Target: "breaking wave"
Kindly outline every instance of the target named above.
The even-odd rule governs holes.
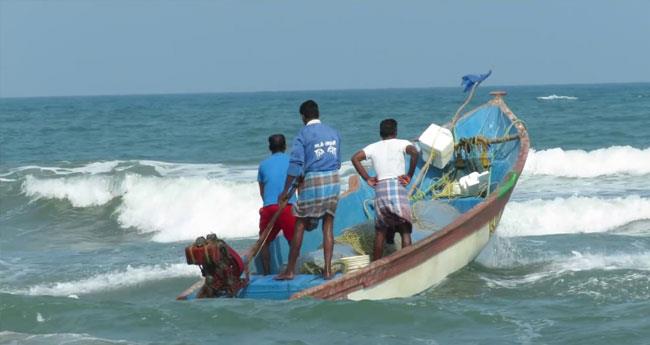
[[[57,175],[84,174],[97,174],[110,172],[117,168],[123,161],[105,161],[101,162],[94,162],[78,167],[46,167],[33,165],[20,167],[12,170],[8,173],[2,175],[4,176],[18,172],[33,171],[37,171],[48,172]]]
[[[590,151],[578,150],[565,150],[558,148],[537,151],[531,149],[524,168],[524,175],[548,175],[566,177],[593,177],[618,174],[639,175],[650,174],[650,148],[640,149],[629,146],[613,146],[611,147],[598,149]]]
[[[197,272],[196,267],[189,266],[185,264],[175,264],[164,266],[159,265],[136,267],[127,266],[125,270],[99,274],[88,278],[74,281],[49,283],[45,284],[32,286],[22,290],[14,291],[8,291],[13,294],[32,295],[65,296],[74,298],[78,295],[89,294],[104,291],[115,290],[138,285],[150,281],[155,281],[179,277],[188,277],[197,276]]]
[[[78,208],[111,206],[114,210],[112,215],[121,228],[132,228],[141,233],[151,234],[153,241],[162,242],[185,241],[212,231],[222,238],[240,238],[257,236],[258,230],[258,210],[261,205],[256,179],[256,166],[228,166],[221,164],[193,164],[150,161],[111,161],[90,163],[82,166],[44,167],[34,166],[21,167],[2,174],[4,183],[20,183],[22,194],[33,200],[63,200]],[[506,236],[528,236],[561,233],[602,232],[641,219],[650,218],[649,203],[644,196],[608,199],[577,197],[548,200],[511,201],[508,205],[499,232]],[[650,174],[650,148],[640,149],[627,146],[616,146],[591,151],[554,149],[536,151],[531,149],[523,177],[546,176],[553,179],[551,185],[561,188],[569,182],[554,177],[588,178],[608,175],[641,176]],[[342,177],[355,173],[350,163],[346,161],[341,170]],[[531,179],[523,181],[519,189],[526,192],[526,182],[537,183]],[[575,185],[578,189],[591,187],[587,185]],[[526,195],[538,197],[532,190]]]
[[[555,257],[534,272],[522,276],[518,275],[510,278],[493,278],[482,276],[489,286],[496,287],[517,288],[523,285],[528,285],[543,281],[562,277],[567,274],[572,274],[578,272],[599,270],[604,271],[625,270],[629,271],[622,276],[608,277],[603,277],[599,279],[613,280],[610,284],[606,281],[600,282],[595,276],[585,281],[578,281],[579,285],[611,285],[618,284],[629,285],[631,281],[649,281],[648,272],[650,268],[650,253],[646,252],[631,254],[600,254],[588,253],[584,254],[574,250],[570,256],[563,255]],[[576,286],[572,292],[581,294],[581,286]],[[594,287],[590,286],[587,290],[593,294]],[[643,293],[647,296],[648,292],[646,289]]]
[[[119,224],[124,227],[133,227],[142,232],[154,232],[153,240],[160,242],[180,241],[195,238],[206,233],[213,232],[224,238],[237,238],[255,236],[258,232],[258,210],[261,205],[257,183],[240,183],[202,178],[180,178],[166,179],[128,175],[123,184],[125,192],[117,211]]]
[[[577,100],[578,98],[579,97],[571,96],[567,96],[552,94],[553,95],[545,96],[540,96],[536,98],[539,100]]]
[[[95,344],[100,345],[132,345],[139,344],[141,343],[123,340],[116,340],[94,337],[88,334],[70,333],[63,333],[37,334],[23,333],[8,331],[0,331],[0,338],[3,344],[82,344],[91,345]]]
[[[107,161],[93,162],[80,166],[60,167],[56,166],[52,167],[38,166],[34,165],[18,167],[0,175],[0,177],[4,177],[19,174],[26,175],[30,174],[34,175],[51,177],[56,176],[69,176],[111,174],[116,174],[121,172],[138,171],[152,171],[155,175],[164,177],[195,176],[199,176],[217,178],[228,178],[234,180],[247,180],[254,179],[256,175],[256,166],[227,166],[223,164],[172,163],[166,162],[147,160],[130,161],[114,160],[116,161]]]
[[[28,175],[23,182],[22,189],[24,194],[34,199],[54,199],[67,200],[75,207],[90,207],[104,205],[118,196],[121,201],[115,212],[118,223],[124,228],[135,228],[142,233],[153,233],[153,241],[168,242],[191,239],[209,232],[214,232],[222,238],[239,238],[257,235],[257,211],[261,205],[256,182],[239,182],[201,177],[161,177],[126,174],[125,176],[87,175],[50,179],[41,179]]]
[[[50,179],[38,179],[31,175],[27,175],[22,186],[23,192],[26,196],[36,199],[41,198],[67,200],[75,207],[101,206],[122,193],[120,185],[114,185],[114,180],[109,176],[80,176],[68,178]]]
[[[575,196],[567,198],[557,198],[550,200],[543,200],[539,199],[520,202],[511,202],[507,205],[497,231],[499,236],[510,237],[551,235],[558,234],[591,233],[606,232],[636,221],[650,219],[650,199],[633,196],[605,199],[594,197],[580,197]]]
[[[64,200],[79,208],[103,206],[117,198],[119,202],[114,214],[119,225],[124,228],[134,228],[141,233],[152,233],[154,242],[167,242],[188,240],[212,231],[222,238],[239,238],[256,236],[258,232],[258,211],[261,205],[256,177],[256,167],[226,167],[220,164],[181,164],[151,161],[116,161],[89,164],[78,168],[42,167],[32,166],[15,169],[25,174],[21,187],[22,193],[33,200],[44,199]],[[347,161],[340,171],[343,176],[352,174],[351,165]],[[141,171],[152,168],[149,176],[143,175]]]

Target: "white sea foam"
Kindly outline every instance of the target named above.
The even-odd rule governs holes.
[[[553,264],[562,272],[570,271],[574,272],[598,269],[603,270],[615,270],[622,269],[646,271],[650,271],[650,252],[637,253],[631,254],[613,254],[609,255],[593,254],[588,253],[584,254],[578,251],[572,251],[572,257],[568,260],[559,261]]]
[[[550,200],[543,200],[539,199],[520,202],[510,201],[507,205],[497,231],[500,236],[510,237],[581,233],[588,233],[605,232],[635,221],[650,219],[650,199],[642,198],[638,196],[630,196],[623,198],[613,198],[609,199],[572,196],[568,198],[557,198]]]
[[[104,205],[116,197],[121,197],[121,201],[116,211],[117,219],[120,225],[125,228],[133,227],[143,233],[154,233],[153,241],[165,242],[187,240],[211,232],[225,238],[237,238],[255,236],[258,232],[258,210],[261,205],[257,182],[237,182],[201,177],[149,177],[133,174],[127,174],[123,176],[88,175],[41,179],[28,175],[23,183],[22,188],[24,194],[35,199],[54,199],[67,200],[75,207],[88,207]]]
[[[34,199],[56,199],[67,200],[75,207],[92,207],[106,204],[115,198],[119,198],[115,215],[120,225],[125,228],[132,227],[143,233],[152,233],[154,241],[166,242],[188,240],[212,231],[225,238],[237,238],[255,236],[258,230],[258,210],[261,204],[255,180],[256,166],[226,166],[219,164],[203,164],[169,163],[153,161],[111,161],[74,168],[84,170],[83,174],[52,176],[26,175],[22,185],[22,193]],[[506,236],[518,236],[605,231],[630,222],[648,217],[648,200],[637,197],[621,199],[599,199],[574,197],[569,199],[510,201],[499,231]],[[650,173],[650,149],[638,149],[630,147],[611,147],[592,151],[554,149],[538,151],[531,150],[520,189],[525,190],[525,179],[535,176],[550,178],[561,185],[568,183],[554,177],[585,177],[629,175],[643,176]],[[158,176],[144,176],[130,169],[135,165],[153,167]],[[353,168],[349,162],[344,162],[341,172],[342,177],[353,175]],[[618,210],[613,216],[603,216],[613,209]],[[105,174],[109,168],[115,173]]]
[[[219,237],[230,238],[255,236],[258,232],[258,210],[261,204],[257,182],[239,183],[195,177],[191,178],[159,178],[128,175],[123,184],[125,192],[122,198],[122,202],[117,211],[119,223],[124,227],[134,227],[143,232],[155,232],[154,241],[166,242],[192,239],[210,232],[216,233]]]
[[[67,178],[45,179],[39,179],[27,174],[22,186],[22,190],[25,195],[37,199],[42,198],[68,200],[75,207],[86,207],[103,205],[115,197],[121,194],[120,190],[114,186],[113,179],[108,176],[79,176]]]
[[[567,96],[552,94],[553,95],[545,96],[540,96],[536,98],[539,100],[577,100],[578,98],[579,97],[571,96]]]
[[[258,211],[261,204],[256,178],[257,167],[225,167],[219,164],[180,164],[151,161],[138,161],[137,165],[153,167],[160,176],[144,176],[132,173],[106,174],[102,173],[109,168],[118,170],[129,165],[116,161],[96,169],[85,168],[85,173],[81,175],[65,175],[56,177],[38,178],[31,175],[26,176],[22,185],[22,190],[25,195],[34,199],[54,199],[67,200],[75,207],[88,207],[104,205],[115,198],[121,198],[116,212],[117,220],[122,227],[127,228],[132,227],[143,233],[153,233],[153,241],[166,242],[188,240],[213,231],[222,238],[238,238],[256,236],[258,232]],[[341,169],[343,178],[352,174],[353,166],[346,161]]]
[[[113,171],[122,161],[106,161],[104,162],[93,162],[77,168],[70,168],[69,171],[73,173],[92,174],[98,174],[107,173]]]
[[[76,344],[93,345],[107,345],[112,344],[121,345],[138,344],[140,343],[123,340],[113,340],[94,337],[88,334],[66,333],[36,334],[23,333],[8,331],[0,331],[0,340],[2,340],[2,344],[67,344],[72,345]]]
[[[642,274],[634,273],[626,275],[630,279],[647,279],[648,275],[644,272],[650,271],[650,252],[645,252],[629,254],[610,254],[582,253],[577,251],[573,251],[570,256],[563,255],[555,257],[537,271],[526,275],[508,279],[493,279],[482,277],[491,285],[510,288],[514,288],[523,285],[531,284],[541,280],[556,278],[568,273],[585,271],[602,270],[606,271],[619,270],[629,270],[643,272]]]
[[[69,296],[73,296],[120,289],[138,285],[150,281],[155,281],[179,277],[186,277],[197,276],[199,273],[196,268],[185,264],[172,264],[174,265],[158,266],[160,265],[136,267],[127,266],[125,270],[116,271],[100,274],[84,279],[73,281],[49,283],[30,287],[24,290],[12,291],[12,293],[30,295]]]
[[[548,175],[566,177],[593,177],[618,174],[639,175],[650,174],[650,148],[640,149],[628,146],[613,146],[607,148],[597,149],[592,151],[576,150],[565,150],[558,148],[538,151],[530,150],[524,170],[524,175]]]
[[[128,172],[133,169],[140,167],[152,167],[160,176],[169,177],[177,177],[181,176],[185,177],[196,176],[226,178],[224,179],[239,181],[246,180],[250,181],[256,179],[257,166],[249,165],[236,165],[228,166],[218,163],[210,164],[188,163],[176,163],[148,160],[135,160],[131,161],[116,160],[112,161],[107,161],[93,162],[80,166],[76,166],[69,164],[63,164],[63,166],[39,166],[35,165],[23,166],[12,169],[7,172],[0,174],[0,178],[18,174],[27,175],[33,175],[41,177],[46,176],[52,177],[52,175],[65,177],[71,175],[90,175],[113,174],[121,172]]]
[[[49,172],[55,175],[85,174],[97,174],[108,173],[114,170],[119,164],[123,163],[123,161],[101,161],[99,162],[93,162],[77,167],[49,167],[32,165],[28,166],[23,166],[12,170],[4,175],[10,175],[19,172],[42,171]]]
[[[255,181],[257,176],[257,166],[248,165],[234,166],[227,166],[218,163],[212,164],[186,163],[174,163],[146,160],[137,161],[137,165],[153,167],[157,173],[164,177],[202,177],[221,178],[230,181]]]

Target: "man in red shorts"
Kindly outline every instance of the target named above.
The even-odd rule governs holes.
[[[263,200],[263,206],[260,210],[260,235],[267,226],[269,222],[279,207],[277,203],[278,197],[283,190],[287,175],[287,171],[289,166],[289,156],[284,153],[286,149],[286,143],[284,135],[280,134],[274,134],[268,138],[271,155],[260,163],[258,170],[258,179],[260,194]],[[295,194],[289,201],[277,220],[269,236],[261,250],[261,255],[264,275],[270,274],[270,256],[269,245],[276,237],[281,229],[289,244],[291,242],[293,235],[296,219],[292,212],[292,205],[295,201]]]

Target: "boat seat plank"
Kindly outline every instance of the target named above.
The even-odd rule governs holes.
[[[274,275],[251,275],[249,284],[245,289],[241,290],[239,297],[260,299],[279,300],[286,300],[292,295],[303,290],[326,282],[320,275],[298,274],[293,280],[283,281],[278,281],[273,279]]]

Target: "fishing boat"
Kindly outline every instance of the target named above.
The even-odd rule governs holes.
[[[507,106],[504,100],[505,92],[491,92],[493,98],[486,103],[466,113],[461,112],[462,106],[450,122],[444,126],[433,126],[438,132],[448,130],[452,133],[452,150],[446,153],[447,159],[439,162],[444,154],[418,142],[422,153],[417,165],[416,176],[408,187],[415,219],[412,245],[396,251],[370,263],[347,257],[336,261],[347,265],[330,280],[323,280],[320,274],[300,273],[293,280],[279,281],[273,279],[274,274],[264,276],[255,272],[262,272],[260,259],[256,258],[250,275],[241,288],[233,292],[232,297],[260,299],[294,299],[308,297],[331,300],[341,299],[370,300],[406,297],[420,293],[438,284],[449,275],[461,269],[477,257],[498,228],[500,218],[523,169],[529,149],[529,137],[524,125]],[[350,177],[347,190],[340,196],[334,224],[334,237],[340,238],[354,229],[371,228],[375,217],[372,205],[374,190],[355,175]],[[289,249],[287,242],[281,235],[270,244],[272,272],[279,273],[286,263]],[[323,233],[317,229],[305,233],[300,257],[318,257]],[[176,299],[185,300],[201,297],[200,289],[206,285],[201,278],[197,283],[179,295]]]

